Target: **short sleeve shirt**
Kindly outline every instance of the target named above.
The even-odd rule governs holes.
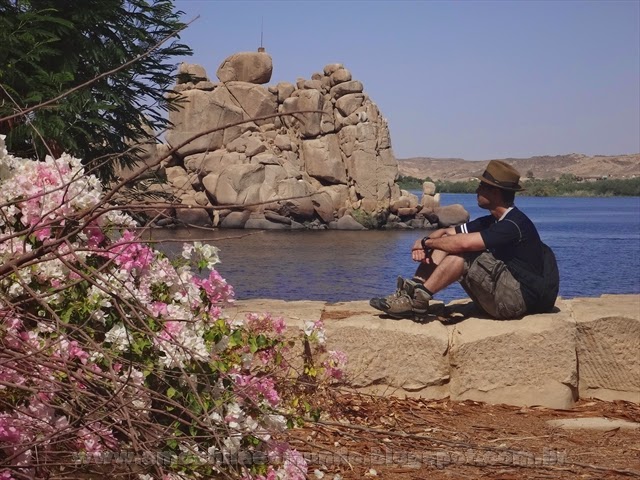
[[[538,275],[542,275],[543,266],[542,261],[542,243],[535,225],[525,214],[513,206],[500,221],[491,215],[484,216],[456,227],[456,233],[467,233],[480,232],[487,249],[498,259],[504,262],[517,280],[518,278],[517,268],[523,268]]]

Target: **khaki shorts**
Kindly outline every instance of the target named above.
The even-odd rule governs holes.
[[[527,308],[521,291],[520,284],[513,276],[503,261],[497,259],[489,252],[472,252],[464,255],[465,262],[463,275],[460,280],[461,285],[477,306],[496,319],[513,319],[522,317],[526,312]]]

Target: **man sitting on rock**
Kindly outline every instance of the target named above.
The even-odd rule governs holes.
[[[397,292],[385,298],[372,298],[369,305],[394,317],[419,319],[429,314],[429,302],[436,293],[456,281],[460,283],[476,305],[492,317],[499,319],[515,319],[529,313],[551,311],[556,299],[559,283],[557,267],[553,253],[541,240],[536,228],[530,219],[514,205],[515,192],[522,190],[519,173],[507,163],[495,160],[490,162],[481,177],[476,193],[479,207],[488,210],[491,214],[461,225],[437,230],[427,237],[417,240],[412,248],[412,259],[420,264],[413,279],[398,278]]]

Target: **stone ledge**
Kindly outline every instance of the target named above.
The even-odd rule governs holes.
[[[227,310],[230,315],[267,311],[284,317],[289,326],[301,326],[304,320],[323,319],[327,330],[328,348],[345,351],[349,358],[347,373],[349,384],[356,389],[383,395],[408,396],[437,399],[446,397],[525,406],[539,405],[554,408],[570,408],[578,398],[597,398],[605,400],[623,400],[640,403],[640,295],[604,295],[598,298],[559,299],[555,313],[534,315],[511,321],[498,321],[476,315],[469,301],[457,301],[447,306],[448,318],[421,324],[408,320],[385,319],[365,301],[330,304],[314,301],[245,300]]]

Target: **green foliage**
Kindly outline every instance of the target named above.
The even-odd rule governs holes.
[[[399,175],[396,181],[402,189],[409,190],[422,189],[422,185],[424,181],[431,181],[429,178],[422,180],[416,177]]]
[[[602,179],[591,181],[585,181],[571,174],[563,174],[559,179],[538,179],[531,177],[523,183],[525,190],[522,194],[530,196],[640,196],[640,178],[620,179]],[[478,185],[478,180],[458,181],[438,181],[434,182],[436,186],[436,191],[444,193],[475,193]],[[421,189],[423,181],[432,181],[428,178],[423,180],[408,176],[400,176],[398,182],[403,189]]]
[[[534,196],[587,196],[591,197],[598,196],[640,196],[640,178],[622,179],[601,179],[593,181],[581,181],[572,175],[562,175],[559,179],[553,180],[539,180],[541,179],[530,180],[525,183],[525,195]]]
[[[143,54],[162,39],[184,27],[179,18],[182,12],[174,12],[172,0],[147,1],[143,0],[0,0],[0,119],[12,115],[23,109],[39,104],[119,66]],[[63,151],[70,151],[92,165],[107,154],[124,152],[128,147],[127,142],[148,140],[150,131],[163,129],[169,124],[163,113],[176,107],[174,101],[165,99],[164,94],[173,81],[174,64],[169,63],[170,57],[191,54],[189,47],[169,39],[165,44],[125,69],[75,92],[55,103],[24,116],[0,122],[0,133],[7,135],[7,146],[18,156],[43,158],[48,148],[56,155]],[[103,179],[112,178],[114,166],[113,161],[99,170]],[[134,160],[135,150],[117,159],[123,165],[131,165]]]
[[[359,223],[368,229],[374,229],[378,227],[379,223],[375,217],[369,213],[361,209],[356,209],[351,211],[351,216]]]

